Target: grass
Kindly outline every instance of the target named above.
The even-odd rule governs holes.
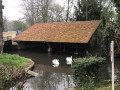
[[[97,82],[94,86],[85,85],[78,88],[70,89],[68,90],[112,90],[112,82],[110,81],[101,81]],[[115,90],[120,90],[120,81],[115,81]]]
[[[96,85],[96,86],[94,90],[112,90],[112,82],[110,81],[102,81],[100,82]],[[115,81],[115,90],[120,90],[120,82],[119,81]]]
[[[0,66],[3,66],[7,64],[10,66],[19,67],[24,67],[28,64],[28,60],[26,58],[22,57],[18,56],[20,55],[10,54],[6,54],[6,53],[2,55],[0,55]]]
[[[9,54],[5,53],[6,54],[0,55],[0,90],[9,90],[9,88],[13,87],[13,86],[18,84],[19,82],[19,81],[24,83],[26,78],[26,74],[24,69],[27,65],[29,62],[27,59],[18,55],[13,54]],[[21,88],[20,90],[22,90]]]

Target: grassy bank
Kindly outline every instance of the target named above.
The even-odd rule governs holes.
[[[3,66],[7,64],[10,66],[19,67],[23,67],[27,65],[28,64],[28,60],[26,58],[22,57],[18,56],[20,55],[8,54],[2,54],[4,55],[0,55],[0,66]]]
[[[95,90],[112,90],[112,82],[110,81],[102,81],[98,83],[97,84],[94,89]],[[116,81],[115,84],[115,90],[120,90],[120,82],[118,81]]]
[[[112,82],[110,81],[100,81],[98,82],[93,86],[89,84],[90,85],[85,85],[78,88],[71,88],[67,90],[112,90]],[[115,81],[115,90],[120,90],[120,82],[119,81]]]
[[[25,83],[26,75],[24,68],[25,67],[26,67],[29,62],[26,58],[22,57],[18,56],[20,55],[8,54],[2,54],[4,55],[0,55],[0,90],[8,90],[12,87],[17,85],[20,86],[20,87],[17,87],[20,89],[16,89],[18,90],[22,90],[23,84]],[[21,82],[21,84],[18,83]],[[21,87],[21,89],[19,88]]]

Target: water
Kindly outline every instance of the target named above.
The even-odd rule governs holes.
[[[24,57],[29,58],[30,58],[36,63],[33,71],[37,72],[38,74],[39,72],[39,76],[38,77],[34,77],[27,79],[27,81],[24,86],[25,87],[24,90],[67,90],[69,88],[75,87],[75,86],[72,74],[71,65],[68,65],[66,62],[66,57],[74,56],[73,57],[73,58],[77,57],[81,57],[79,56],[72,55],[74,54],[72,53],[66,54],[62,52],[48,53],[44,51],[34,50],[27,50],[23,51],[5,51],[8,53],[13,54],[17,54]],[[52,60],[54,59],[59,59],[60,64],[59,67],[53,67]]]
[[[39,73],[39,77],[33,77],[28,79],[24,86],[25,86],[24,90],[66,90],[71,87],[75,87],[75,84],[72,76],[71,65],[67,65],[66,62],[66,57],[74,56],[73,57],[73,58],[82,57],[79,55],[75,55],[72,53],[64,54],[66,53],[60,52],[48,53],[44,51],[36,50],[27,50],[23,51],[7,51],[7,53],[16,54],[17,54],[24,57],[29,58],[30,58],[36,63],[34,69],[35,72]],[[111,61],[109,60],[107,60],[101,67],[99,75],[99,78],[102,80],[111,80]],[[120,78],[120,58],[115,58],[115,80],[119,80]],[[59,67],[53,67],[52,64],[52,60],[55,59],[59,59],[60,64]]]
[[[99,74],[99,78],[102,80],[111,80],[112,76],[111,72],[112,74],[112,69],[111,71],[112,67],[112,64],[110,59],[108,60],[106,60],[105,64],[102,65],[100,69],[101,69]],[[115,77],[114,75],[115,80],[120,80],[120,58],[116,58],[114,59],[114,63],[115,75],[114,73]]]
[[[34,70],[37,72],[42,75],[39,77],[32,78],[27,80],[27,84],[26,82],[25,86],[29,87],[25,90],[67,90],[69,86],[70,87],[74,87],[75,86],[73,80],[72,76],[71,75],[67,75],[63,73],[48,72],[46,72],[39,70]]]

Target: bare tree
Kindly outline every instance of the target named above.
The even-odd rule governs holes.
[[[76,2],[73,0],[67,0],[66,4],[67,8],[66,15],[66,23],[67,21],[71,21],[72,16],[71,18],[70,16],[71,12],[73,14],[71,10],[72,10],[74,5],[73,1]]]
[[[50,0],[41,0],[41,8],[42,20],[44,23],[47,23],[48,14],[48,10],[50,5]]]
[[[4,6],[2,4],[2,0],[0,0],[0,51],[2,55],[3,51],[3,18],[2,13],[3,15],[2,9],[4,9]]]
[[[54,4],[54,8],[53,5],[50,9],[52,10],[49,12],[48,22],[60,22],[65,21],[65,17],[66,19],[65,14],[66,13],[64,7],[62,7],[58,4]]]
[[[68,2],[68,4],[66,17],[66,23],[68,21],[69,15],[70,4],[70,0],[68,0],[67,4]]]
[[[27,22],[29,22],[29,24],[30,26],[37,22],[41,22],[46,23],[48,22],[48,15],[49,17],[48,13],[50,12],[50,8],[52,5],[53,0],[22,0],[22,2],[23,2],[21,6],[23,7],[23,11],[25,12],[22,12],[24,15]]]
[[[34,24],[36,21],[37,16],[38,12],[37,14],[39,7],[36,7],[36,9],[34,3],[35,5],[37,0],[22,0],[23,2],[21,6],[23,7],[23,11],[25,12],[21,12],[24,14],[26,20],[30,26]]]
[[[62,5],[56,4],[55,0],[22,0],[22,2],[23,2],[21,6],[22,6],[24,12],[21,12],[24,14],[25,18],[25,19],[29,25],[30,26],[36,23],[40,22],[44,23],[51,22],[56,22],[65,21],[65,12],[64,7],[60,6]]]

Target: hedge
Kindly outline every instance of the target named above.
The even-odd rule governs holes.
[[[77,58],[73,60],[73,63],[72,67],[73,75],[77,83],[80,84],[90,82],[92,80],[96,80],[94,81],[98,80],[98,74],[100,65],[104,63],[106,59],[107,58],[97,57],[88,57],[86,58]]]

